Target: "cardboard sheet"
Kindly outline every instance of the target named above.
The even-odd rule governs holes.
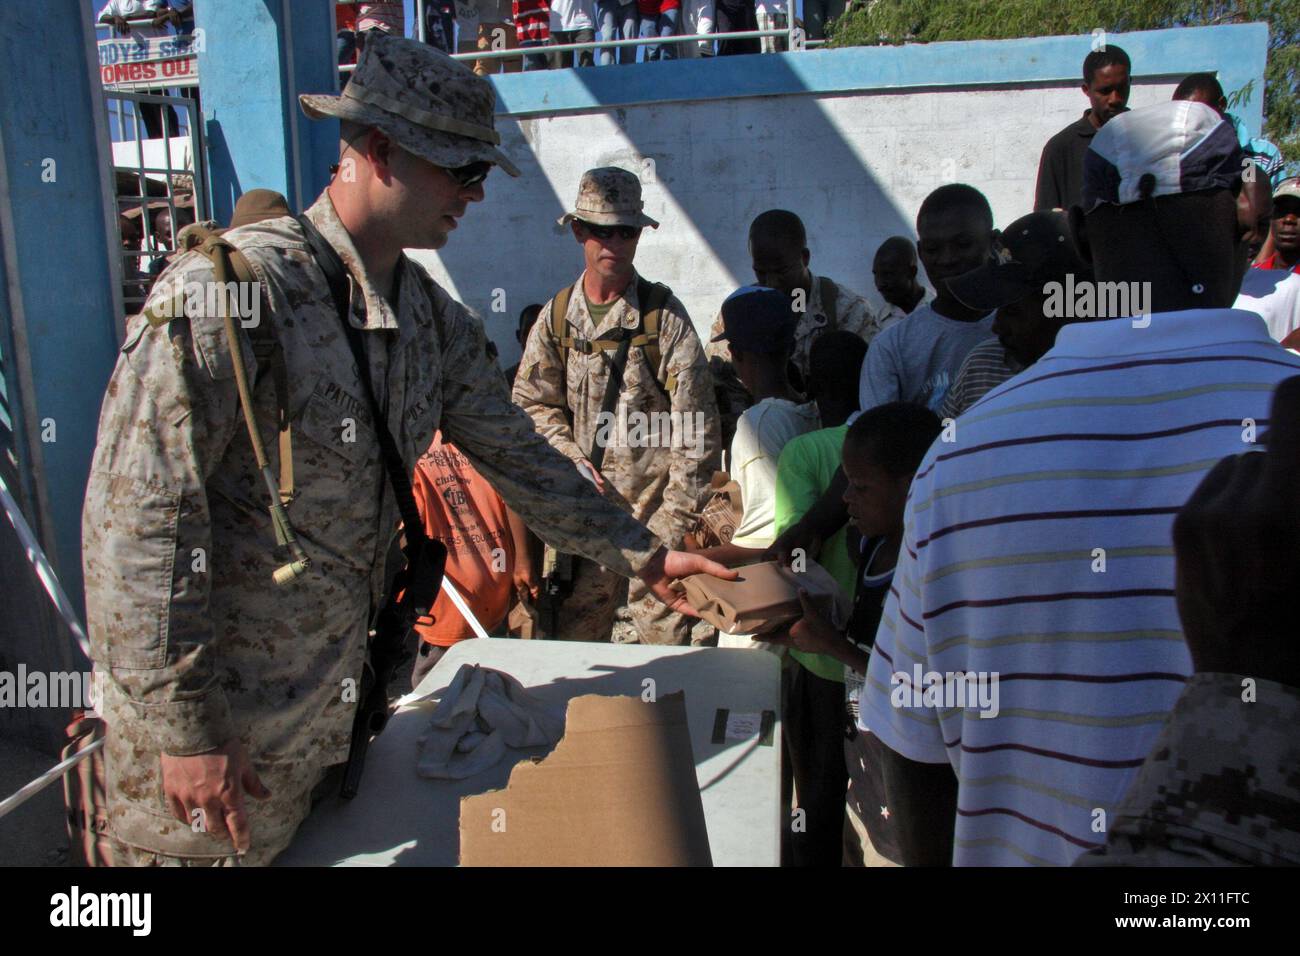
[[[776,562],[765,562],[737,568],[741,576],[735,581],[726,581],[707,574],[697,574],[673,583],[673,589],[684,591],[691,604],[704,620],[726,634],[759,635],[773,631],[798,619],[802,613],[798,592],[800,588],[808,592],[813,604],[837,627],[845,625],[851,610],[847,599],[830,573],[814,561],[808,561],[804,569],[797,572]]]
[[[637,697],[582,696],[569,701],[565,735],[547,758],[515,766],[506,789],[462,798],[460,815],[460,863],[469,866],[712,866],[706,826],[687,723],[684,692],[677,692],[648,703]]]

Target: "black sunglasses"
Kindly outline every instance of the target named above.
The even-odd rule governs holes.
[[[483,182],[492,168],[493,163],[486,161],[478,161],[456,168],[449,168],[443,167],[444,171],[453,177],[461,188],[468,188]]]
[[[579,220],[583,227],[594,237],[600,240],[609,240],[616,234],[624,240],[631,240],[637,238],[642,231],[641,227],[634,227],[622,225],[616,226],[602,226]]]

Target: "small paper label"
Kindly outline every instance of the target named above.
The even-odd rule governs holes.
[[[758,736],[762,728],[762,714],[758,712],[741,713],[733,712],[728,714],[725,732],[725,738],[729,740],[747,740]]]

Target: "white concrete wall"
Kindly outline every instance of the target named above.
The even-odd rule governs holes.
[[[882,239],[900,233],[915,238],[914,215],[925,195],[944,182],[966,182],[986,192],[1000,227],[1031,210],[1039,156],[1046,139],[1081,115],[1087,103],[1077,84],[1045,87],[819,95],[814,94],[665,103],[531,119],[497,118],[504,146],[524,172],[518,180],[494,170],[487,182],[485,202],[471,209],[443,251],[414,254],[451,293],[482,314],[507,366],[519,356],[513,336],[517,314],[528,302],[543,302],[579,274],[583,265],[578,244],[554,222],[573,202],[582,170],[612,164],[643,173],[647,212],[663,225],[643,235],[636,263],[643,276],[667,283],[681,297],[702,335],[726,294],[752,279],[745,242],[750,219],[768,208],[787,208],[801,215],[808,229],[813,269],[878,300],[871,278],[871,257]],[[1170,98],[1173,81],[1135,85],[1130,103],[1134,108]]]

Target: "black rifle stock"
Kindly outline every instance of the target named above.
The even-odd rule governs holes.
[[[422,529],[413,537],[408,526],[407,566],[396,578],[391,595],[376,617],[371,633],[358,696],[358,709],[354,717],[349,752],[340,789],[342,798],[351,799],[357,793],[371,738],[383,730],[389,718],[388,688],[399,668],[411,659],[408,647],[408,637],[417,619],[429,613],[440,587],[447,552],[443,544],[424,535]]]

